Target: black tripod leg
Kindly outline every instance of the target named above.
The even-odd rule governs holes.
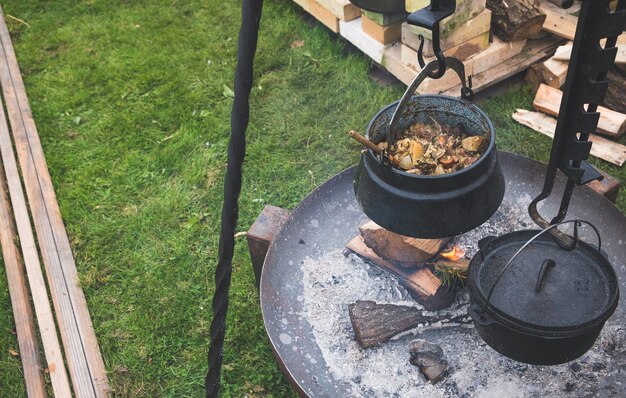
[[[244,0],[242,6],[242,20],[238,42],[238,56],[234,82],[234,90],[235,96],[231,116],[231,133],[228,149],[227,166],[224,184],[224,200],[221,218],[221,232],[219,244],[219,257],[215,275],[216,289],[212,301],[213,315],[210,331],[211,340],[208,355],[208,370],[205,380],[206,397],[216,398],[219,393],[224,338],[226,329],[226,318],[228,307],[228,297],[232,271],[232,261],[235,243],[234,237],[238,216],[238,201],[241,188],[242,174],[242,166],[245,155],[245,138],[249,115],[249,97],[253,81],[253,64],[257,44],[263,1],[259,0]]]

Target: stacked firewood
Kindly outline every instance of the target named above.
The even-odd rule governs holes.
[[[561,8],[563,0],[542,0],[539,8],[546,16],[543,26],[543,34],[553,34],[563,39],[563,43],[550,58],[531,66],[527,71],[525,80],[532,86],[535,96],[533,103],[534,111],[517,110],[513,116],[515,120],[547,136],[553,136],[563,94],[562,89],[566,81],[569,60],[571,55],[577,22],[576,14],[580,8],[580,3],[576,1],[569,9]],[[610,140],[620,138],[626,130],[626,33],[618,37],[617,44],[618,50],[614,65],[608,74],[609,87],[603,103],[597,110],[601,114],[595,135],[591,135],[589,140],[593,142],[591,155],[618,166],[622,166],[626,161],[626,146]],[[605,178],[602,182],[594,181],[589,186],[615,203],[620,184],[618,180],[603,172]]]
[[[540,54],[544,50],[528,50],[527,40],[537,38],[546,17],[539,7],[539,0],[457,0],[455,13],[440,23],[440,46],[445,55],[459,58],[464,62],[466,75],[478,76],[475,83],[476,87],[486,86],[514,74],[501,67],[507,61],[519,55],[526,47],[529,54],[533,52]],[[433,34],[426,29],[408,25],[404,23],[402,27],[402,61],[416,70],[420,69],[417,60],[417,51],[420,45],[419,34],[425,38],[424,53],[426,57],[434,57],[431,40]],[[458,85],[458,78],[450,70],[447,75],[435,82],[430,82],[423,92],[445,91]],[[428,5],[430,0],[406,0],[407,11],[411,12]],[[516,64],[523,69],[534,61],[522,59]]]
[[[565,82],[577,21],[576,15],[580,4],[575,2],[573,6],[565,10],[554,4],[550,1],[544,0],[540,7],[541,11],[546,14],[547,18],[543,26],[543,30],[567,40],[563,45],[558,48],[552,57],[540,63],[531,66],[527,72],[526,79],[533,87],[535,93],[539,88],[541,84],[545,84],[556,89],[561,89]],[[607,108],[626,115],[626,35],[621,35],[617,42],[618,51],[615,61],[615,65],[609,72],[607,78],[609,82],[609,88],[603,105]],[[607,132],[608,135],[621,135],[622,132]],[[557,4],[561,1],[554,0]]]
[[[463,61],[468,75],[474,74],[474,59],[469,59],[478,54],[485,51],[489,47],[490,41],[491,12],[485,6],[486,0],[458,0],[455,13],[440,22],[440,48],[446,56],[456,57]],[[421,69],[417,59],[417,52],[420,46],[419,35],[424,38],[423,54],[427,62],[435,57],[432,42],[432,31],[421,27],[412,26],[405,22],[402,26],[401,45],[401,56],[402,62],[417,71]],[[443,91],[458,85],[460,81],[453,71],[449,71],[440,80],[425,82],[421,88],[423,92],[436,92]],[[406,0],[406,8],[409,13],[430,5],[430,0]],[[482,69],[487,69],[492,65],[485,65]],[[523,45],[519,48],[520,52]]]

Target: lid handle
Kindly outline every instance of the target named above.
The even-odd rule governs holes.
[[[575,238],[578,239],[577,227],[583,223],[592,227],[598,239],[598,252],[601,252],[601,238],[598,229],[591,223],[587,221],[578,219],[564,221],[551,225],[536,234],[523,245],[522,245],[501,270],[490,290],[482,310],[486,310],[490,303],[490,300],[496,286],[504,273],[518,255],[531,243],[540,236],[561,225],[569,223],[574,223],[576,229]],[[540,279],[541,277],[541,270],[540,272]]]
[[[546,259],[541,266],[535,287],[535,293],[539,293],[543,285],[544,280],[546,277],[549,270],[555,266],[556,266],[556,262],[554,260],[550,259]]]

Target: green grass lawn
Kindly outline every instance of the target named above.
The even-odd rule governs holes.
[[[229,130],[231,94],[241,2],[181,0],[156,1],[100,0],[3,0],[4,12],[27,23],[7,18],[60,205],[76,257],[78,269],[112,385],[119,397],[197,397],[203,394],[214,269],[216,264],[223,177]],[[238,230],[246,231],[266,203],[292,209],[311,189],[358,160],[359,148],[344,135],[350,129],[363,130],[374,113],[403,94],[401,86],[383,87],[368,77],[370,62],[324,28],[303,19],[299,8],[288,0],[266,0],[257,57]],[[237,241],[225,353],[222,391],[224,396],[281,397],[294,395],[273,359],[264,330],[244,237]],[[499,147],[546,161],[549,151],[549,140],[516,124],[509,116],[516,107],[530,108],[531,96],[527,88],[519,87],[481,104],[496,124]],[[4,270],[0,274],[0,397],[24,397],[24,387],[19,360],[8,354],[17,346]],[[626,181],[625,171],[596,161],[595,164]],[[621,192],[620,209],[626,209],[626,192]],[[290,48],[295,40],[304,40],[302,48]]]

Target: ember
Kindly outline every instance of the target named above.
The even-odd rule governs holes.
[[[484,135],[478,135],[468,136],[460,125],[452,126],[439,124],[435,119],[431,118],[434,124],[415,123],[405,130],[398,141],[389,148],[389,158],[395,166],[412,174],[427,175],[440,175],[454,172],[474,164],[482,155],[487,147]],[[384,141],[379,144],[380,149],[387,149],[388,143]]]
[[[457,244],[455,244],[452,248],[451,250],[442,252],[442,253],[438,254],[443,258],[450,261],[456,261],[464,257],[466,253],[466,251],[464,248]]]

